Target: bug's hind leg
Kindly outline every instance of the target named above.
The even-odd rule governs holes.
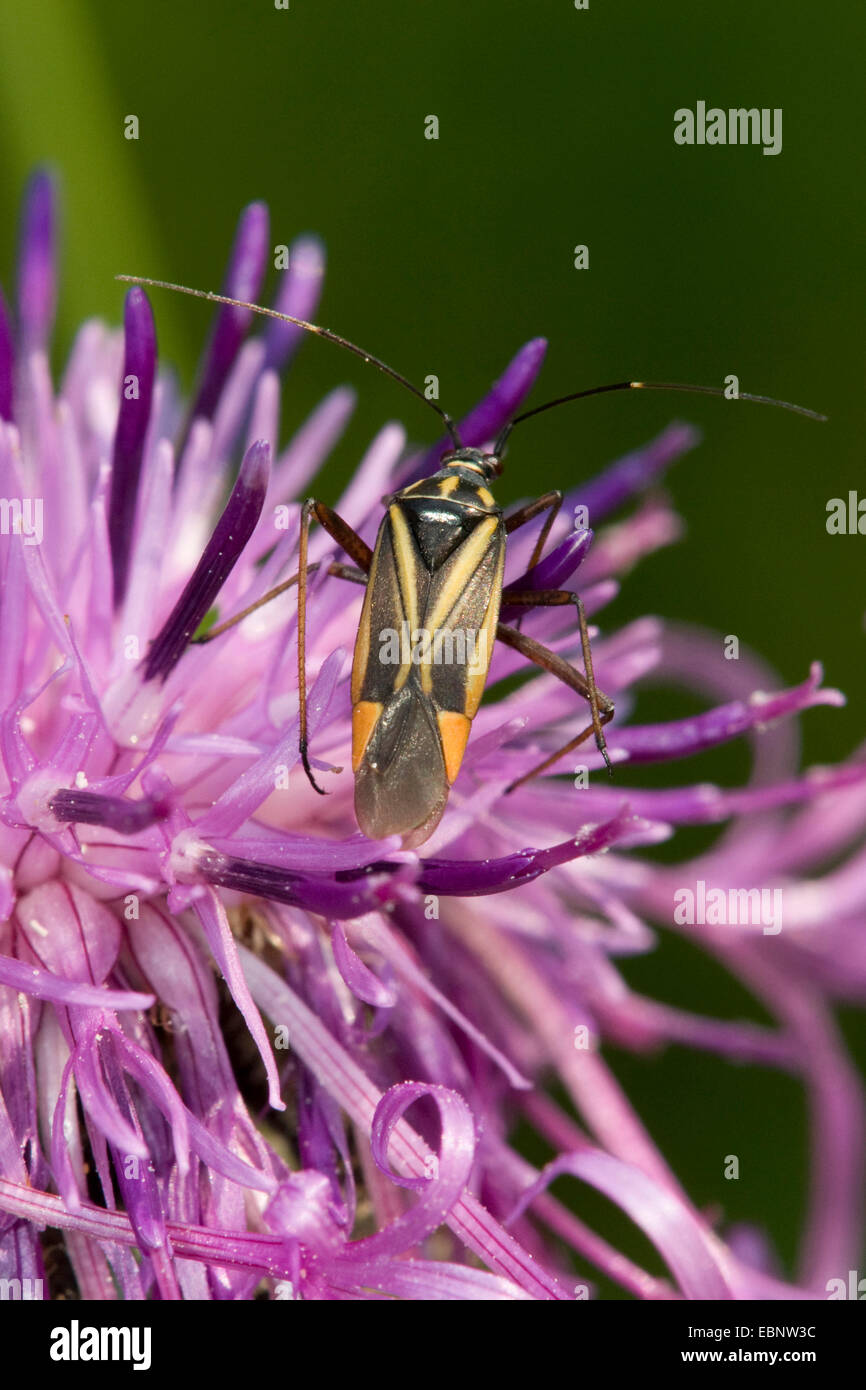
[[[578,734],[509,786],[507,792],[534,778],[593,734],[598,748],[612,776],[612,769],[602,728],[614,717],[614,703],[595,684],[591,651],[584,608],[579,596],[570,590],[545,590],[505,591],[504,604],[532,607],[558,606],[572,604],[576,607],[586,676],[562,657],[520,630],[498,623],[497,638],[570,687],[590,704],[591,722]]]

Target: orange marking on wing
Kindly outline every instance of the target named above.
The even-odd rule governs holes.
[[[450,786],[456,780],[464,754],[471,726],[471,720],[461,713],[450,711],[437,711],[437,718],[445,762],[446,775]]]
[[[352,762],[353,772],[357,772],[364,755],[368,741],[378,719],[382,712],[383,706],[380,702],[363,701],[353,706],[352,717]]]

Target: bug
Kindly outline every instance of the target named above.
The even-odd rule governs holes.
[[[563,395],[515,416],[501,431],[491,451],[464,447],[452,417],[406,378],[373,354],[326,328],[265,307],[163,281],[123,275],[118,280],[183,293],[284,320],[344,348],[392,378],[437,413],[452,443],[436,472],[384,498],[385,511],[373,549],[338,514],[320,500],[308,497],[301,509],[298,574],[211,631],[204,640],[212,640],[296,582],[298,592],[299,753],[311,786],[322,795],[309,759],[305,660],[309,530],[315,519],[354,564],[331,563],[328,572],[366,587],[355,645],[351,677],[352,745],[356,816],[362,832],[372,840],[400,834],[407,849],[424,844],[439,823],[460,768],[474,718],[481,701],[496,639],[569,686],[589,707],[589,723],[510,786],[508,791],[537,776],[593,735],[606,767],[612,772],[603,729],[615,715],[613,702],[595,683],[585,610],[575,590],[502,586],[507,537],[537,517],[545,516],[528,568],[538,564],[563,500],[555,489],[505,516],[489,486],[502,473],[505,444],[514,428],[530,418],[571,401],[620,390],[680,390],[724,397],[724,389],[678,383],[622,381]],[[515,627],[499,622],[503,600],[511,607],[574,606],[584,671]],[[820,421],[825,417],[802,406],[742,392],[737,399],[778,406]]]

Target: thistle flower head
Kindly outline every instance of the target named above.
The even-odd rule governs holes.
[[[724,662],[719,639],[644,616],[594,639],[595,678],[618,704],[607,738],[616,778],[592,777],[602,763],[594,748],[507,792],[586,716],[572,690],[536,669],[514,690],[520,655],[498,647],[460,774],[434,837],[417,851],[362,836],[353,817],[348,667],[362,593],[327,570],[337,551],[323,531],[311,533],[307,660],[311,760],[331,794],[315,795],[298,763],[297,602],[294,587],[208,643],[193,641],[202,625],[240,613],[297,570],[300,503],[348,420],[354,396],[337,387],[280,448],[281,375],[303,335],[274,322],[259,337],[245,310],[218,311],[189,407],[158,363],[154,313],[143,289],[127,293],[122,333],[86,322],[56,388],[46,356],[55,303],[53,187],[37,174],[25,201],[15,316],[0,302],[0,651],[0,1276],[48,1283],[46,1230],[59,1231],[65,1257],[50,1292],[97,1298],[251,1298],[258,1288],[302,1298],[560,1299],[576,1296],[572,1253],[641,1298],[812,1297],[851,1265],[861,1224],[862,1097],[830,1011],[835,998],[861,999],[866,985],[866,760],[801,772],[790,720],[804,710],[841,701],[814,666],[801,684],[783,691],[756,657]],[[794,1073],[810,1098],[813,1177],[796,1282],[783,1282],[759,1233],[717,1230],[684,1191],[605,1062],[604,1041],[639,1050],[674,1043]],[[598,616],[641,556],[676,539],[680,522],[657,486],[667,467],[697,442],[692,429],[678,425],[569,493],[542,560],[530,568],[537,526],[509,540],[503,616],[579,666],[573,609],[508,610],[508,587],[579,587],[589,616]],[[629,991],[616,959],[652,949],[659,929],[687,933],[752,991],[773,1020],[763,1028],[671,1008]],[[384,494],[435,467],[444,448],[408,451],[403,428],[391,423],[373,440],[336,509],[371,545]],[[630,764],[681,759],[745,735],[755,743],[754,775],[745,787],[631,788]],[[636,1266],[547,1190],[565,1172],[612,1198],[654,1242],[669,1272],[661,1279]],[[466,446],[488,448],[533,384],[545,344],[527,343],[459,428]],[[242,214],[223,289],[236,298],[257,298],[268,252],[267,210],[255,203]],[[323,269],[321,247],[309,238],[295,244],[274,304],[297,318],[314,315]],[[702,694],[707,708],[691,718],[641,725],[632,715],[637,686],[657,677]],[[647,851],[686,824],[728,826],[702,857],[662,868]],[[539,1173],[511,1142],[520,1119],[534,1124],[556,1157]],[[554,1075],[570,1100],[576,1119],[545,1090]]]

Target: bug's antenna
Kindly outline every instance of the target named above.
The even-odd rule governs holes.
[[[557,398],[535,407],[517,416],[504,427],[496,441],[494,453],[499,456],[513,428],[528,419],[553,408],[572,401],[595,395],[625,390],[647,390],[688,392],[725,397],[727,392],[722,388],[680,383],[662,383],[635,381],[623,381],[584,390]],[[739,392],[737,396],[729,398],[778,407],[817,421],[826,421],[828,416],[798,405],[761,395]]]
[[[121,282],[168,290],[207,300],[211,302],[251,311],[263,316],[286,322],[318,336],[348,350],[365,362],[373,366],[400,384],[432,409],[442,421],[455,447],[459,449],[462,445],[456,426],[448,413],[406,378],[376,356],[343,337],[324,327],[267,307],[235,299],[215,292],[205,291],[158,279],[122,274],[118,274],[114,278]]]

